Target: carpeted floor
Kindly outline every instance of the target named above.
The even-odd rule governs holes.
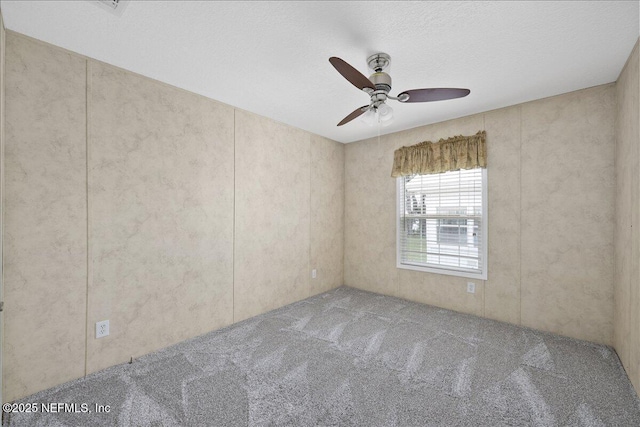
[[[51,402],[88,403],[92,412],[95,404],[110,405],[110,413],[5,414],[5,426],[352,426],[640,426],[640,403],[614,351],[610,348],[358,290],[342,287],[137,359],[133,364],[120,365],[26,398],[20,402]]]

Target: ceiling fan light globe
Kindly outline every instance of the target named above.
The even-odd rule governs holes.
[[[393,117],[393,110],[389,105],[382,103],[378,108],[379,120],[381,123],[385,123],[390,122]]]
[[[375,124],[377,120],[376,115],[376,114],[372,109],[369,109],[362,115],[360,120],[366,124],[370,126],[376,125]]]

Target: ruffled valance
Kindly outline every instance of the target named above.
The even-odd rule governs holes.
[[[427,141],[411,146],[399,148],[394,155],[394,161],[391,176],[396,177],[419,174],[433,174],[464,169],[485,168],[487,163],[486,148],[486,131],[480,131],[472,136],[456,136],[446,139],[441,139],[435,143]]]

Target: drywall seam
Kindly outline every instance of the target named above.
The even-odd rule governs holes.
[[[237,197],[236,188],[236,133],[236,110],[234,107],[233,112],[233,168],[234,166],[233,175],[233,222],[232,227],[233,231],[232,246],[232,261],[231,259],[232,267],[232,324],[235,323],[235,261],[236,255],[235,251],[236,233],[236,195]]]
[[[317,268],[316,263],[318,262],[312,261],[312,242],[313,238],[312,231],[312,225],[313,221],[312,216],[312,197],[313,199],[312,190],[312,161],[313,163],[312,154],[313,151],[311,146],[313,142],[310,134],[308,134],[309,144],[308,143],[309,151],[309,168],[308,172],[309,176],[309,185],[308,189],[309,193],[309,222],[308,227],[309,241],[308,254],[307,277],[307,298],[311,296],[312,292],[311,290],[313,286],[313,280],[317,280],[317,273],[315,279],[311,276],[310,272],[312,268]]]
[[[636,42],[632,55],[635,55],[635,59],[638,63],[639,76],[638,77],[638,99],[640,99],[640,51],[640,37]],[[635,368],[631,367],[631,371],[635,374],[631,381],[634,386],[639,386],[636,389],[637,393],[640,393],[640,366],[635,366]],[[630,297],[629,302],[629,321],[630,327],[640,328],[640,324],[633,324],[633,318],[632,301]],[[631,342],[628,348],[629,353],[628,358],[630,366],[631,366],[632,360],[631,353],[634,342],[631,338],[632,331],[630,329],[630,340]],[[637,135],[636,146],[640,145],[640,126],[638,126],[638,133]],[[640,254],[636,253],[635,260],[632,256],[632,262],[640,262]],[[632,209],[638,210],[640,207],[638,204],[631,203]],[[637,227],[634,235],[632,232],[632,237],[639,238],[638,234],[640,231]],[[629,289],[629,294],[631,297],[631,291],[632,281],[630,276]],[[639,347],[634,348],[636,352],[640,352],[640,342],[636,343]],[[640,196],[640,190],[637,186],[635,196]],[[638,111],[638,123],[640,123],[640,105]],[[640,158],[640,149],[637,149],[635,154]],[[636,299],[636,304],[640,306],[640,301]],[[640,281],[640,277],[635,276],[635,279]],[[640,169],[635,172],[640,175]],[[640,182],[640,178],[638,178],[638,182]],[[634,216],[632,211],[632,213],[632,219]]]
[[[5,139],[4,135],[5,123],[5,62],[6,40],[6,33],[2,13],[0,8],[0,38],[2,42],[0,46],[0,282],[0,301],[3,301],[4,287],[4,206],[5,189],[4,191],[5,182],[4,143]],[[4,386],[3,375],[3,371],[4,367],[3,362],[4,328],[4,318],[3,313],[0,313],[0,352],[0,403],[4,403],[3,390]]]
[[[635,384],[640,384],[640,367],[637,367],[636,372]],[[640,63],[639,65],[639,74],[638,78],[639,82],[638,87],[638,99],[640,99]],[[635,46],[634,50],[636,51],[640,50],[640,37]],[[638,144],[640,144],[640,126],[638,126],[638,133],[637,138]],[[636,61],[640,62],[640,52],[635,54],[636,56]],[[629,362],[631,358],[631,345],[628,346],[629,354]],[[640,108],[638,108],[638,123],[640,123]],[[630,300],[629,316],[631,317],[631,304]],[[636,390],[640,395],[640,388]],[[640,328],[640,325],[635,325],[636,328]],[[635,350],[640,352],[640,347]],[[629,321],[631,325],[631,318],[630,317]],[[631,288],[631,280],[629,285]],[[636,172],[640,174],[640,171]],[[635,279],[640,279],[639,277]],[[638,259],[637,262],[640,262]],[[640,304],[640,301],[637,302]],[[638,208],[636,205],[636,209]],[[634,382],[632,379],[632,383]],[[635,231],[638,232],[638,230]]]
[[[86,274],[85,313],[85,358],[84,375],[87,376],[88,372],[88,352],[89,330],[88,324],[89,316],[89,308],[90,270],[91,259],[90,219],[90,202],[89,179],[89,145],[90,101],[90,61],[85,60],[85,150],[85,175],[86,219],[86,237],[87,241],[86,252]]]
[[[518,106],[519,126],[519,147],[518,151],[519,155],[519,166],[518,170],[519,178],[519,216],[518,220],[519,230],[519,264],[518,268],[519,290],[518,303],[519,301],[518,325],[522,325],[522,239],[522,168],[522,128],[523,130],[522,121],[522,107]]]
[[[482,293],[482,317],[486,317],[486,290],[488,283],[488,272],[487,275],[487,279],[483,280]],[[487,231],[486,242],[487,246],[486,251],[487,256],[484,262],[485,274],[488,270],[489,263],[488,260],[489,255],[488,244],[488,233],[489,235],[488,226],[487,222]],[[482,113],[482,130],[486,132],[486,113]],[[488,222],[488,217],[490,214],[488,204],[488,195],[484,195],[487,203],[485,210],[488,213],[487,218],[483,218],[483,220]],[[489,189],[488,182],[489,178],[487,169],[487,174],[485,175],[487,182],[486,188],[488,193]]]
[[[347,222],[346,211],[347,195],[346,186],[348,177],[347,174],[347,150],[346,146],[343,146],[343,189],[342,193],[343,199],[343,210],[342,214],[343,220],[342,247],[343,245],[342,270],[342,284],[346,285],[345,277],[346,265],[347,265],[346,260],[346,226]]]

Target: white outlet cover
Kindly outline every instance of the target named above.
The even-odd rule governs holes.
[[[471,282],[468,282],[467,285],[467,292],[470,293],[475,293],[475,283]]]
[[[99,338],[104,337],[109,335],[109,320],[103,320],[105,321],[96,322],[96,338]]]
[[[312,277],[313,279],[317,278],[317,271],[318,270],[314,269],[312,271]]]

